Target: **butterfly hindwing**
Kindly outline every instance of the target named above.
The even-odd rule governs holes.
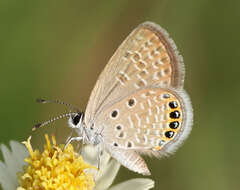
[[[104,139],[105,144],[121,149],[137,151],[141,153],[152,153],[156,155],[167,154],[174,151],[174,147],[181,144],[191,130],[192,118],[192,111],[191,104],[187,95],[183,90],[169,89],[153,86],[136,91],[134,94],[131,94],[117,101],[107,108],[102,113],[99,117],[99,120],[96,121],[96,125],[104,129],[102,134]]]

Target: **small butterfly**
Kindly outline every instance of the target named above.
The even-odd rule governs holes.
[[[144,175],[150,175],[150,172],[145,162],[141,156],[142,154],[153,155],[159,158],[173,153],[187,137],[191,130],[193,117],[192,108],[189,97],[183,88],[184,76],[184,65],[182,57],[180,56],[175,44],[166,31],[156,24],[151,22],[145,22],[137,27],[123,42],[114,54],[100,75],[91,94],[85,113],[81,112],[75,107],[76,113],[69,113],[58,117],[44,123],[35,125],[34,129],[41,127],[54,120],[64,117],[69,116],[69,126],[75,130],[78,135],[77,137],[72,137],[68,140],[67,144],[75,140],[90,144],[97,146],[100,152],[105,150],[114,158],[124,166],[131,170]],[[39,99],[38,102],[45,103],[48,100]],[[56,101],[54,103],[65,103]]]

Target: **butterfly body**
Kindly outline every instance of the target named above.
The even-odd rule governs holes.
[[[146,164],[140,155],[143,154],[153,155],[159,157],[173,153],[187,137],[191,130],[192,122],[192,109],[189,97],[183,89],[184,75],[184,67],[183,60],[178,51],[172,39],[170,39],[166,31],[154,23],[146,22],[137,27],[126,39],[120,46],[102,72],[91,94],[84,116],[82,112],[78,123],[74,123],[73,118],[68,119],[70,126],[74,128],[83,142],[95,145],[109,152],[111,156],[117,160],[123,165],[131,170],[148,176],[150,173]]]

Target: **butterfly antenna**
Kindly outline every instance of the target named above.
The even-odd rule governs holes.
[[[32,131],[35,131],[37,129],[47,125],[50,123],[51,123],[55,121],[69,116],[69,117],[73,114],[75,113],[65,113],[67,114],[63,114],[56,117],[52,118],[49,120],[42,123],[35,124],[33,128],[32,127]]]
[[[78,112],[80,112],[80,110],[75,106],[71,104],[63,102],[64,101],[56,100],[46,100],[41,98],[37,98],[36,101],[38,103],[43,103],[41,104],[50,103],[54,103],[64,105],[69,107],[74,110]]]

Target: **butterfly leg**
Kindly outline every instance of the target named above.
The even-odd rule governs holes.
[[[73,130],[71,130],[70,134],[67,139],[65,143],[66,143],[72,138]]]
[[[66,144],[65,143],[64,149],[73,141],[80,141],[84,138],[82,137],[71,137]]]
[[[83,149],[83,147],[86,143],[87,145],[87,137],[85,133],[83,133],[82,141],[81,145],[80,142],[77,146],[78,151],[79,150],[78,152],[81,156]]]
[[[97,147],[98,153],[98,161],[97,159],[98,163],[97,165],[98,171],[100,169],[101,159],[102,153],[103,155],[103,150],[101,146],[102,145],[98,145]]]

